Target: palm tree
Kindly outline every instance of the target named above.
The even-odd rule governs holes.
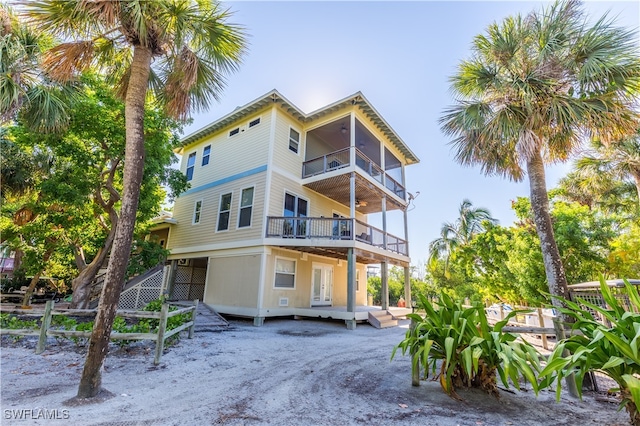
[[[621,141],[609,144],[605,144],[598,140],[591,141],[591,145],[589,150],[585,151],[584,156],[576,161],[576,170],[583,175],[587,177],[599,176],[602,178],[607,178],[619,181],[626,181],[633,180],[638,197],[638,203],[640,203],[640,132],[636,134]]]
[[[41,28],[48,28],[66,41],[48,51],[43,64],[54,80],[71,81],[83,71],[93,67],[102,69],[105,74],[113,77],[117,91],[125,101],[125,137],[126,141],[120,218],[114,240],[89,347],[77,396],[81,398],[95,397],[100,390],[102,367],[129,257],[144,166],[144,107],[149,89],[162,104],[169,116],[182,119],[191,111],[204,109],[217,97],[225,84],[225,75],[237,69],[245,49],[245,40],[242,28],[226,22],[230,15],[229,11],[220,9],[218,3],[193,0],[102,0],[88,1],[40,0],[25,4],[26,15]]]
[[[52,38],[43,32],[38,31],[34,28],[19,21],[12,9],[0,3],[0,123],[5,123],[15,119],[18,112],[22,110],[25,124],[34,129],[41,131],[56,131],[62,129],[68,124],[69,118],[66,105],[72,101],[75,93],[73,85],[59,84],[48,79],[41,66],[42,52],[53,44]]]
[[[472,57],[460,64],[458,71],[451,79],[453,91],[457,98],[455,105],[445,110],[440,122],[444,133],[454,138],[451,143],[456,153],[456,160],[464,165],[480,165],[482,172],[488,175],[501,175],[518,182],[528,175],[533,216],[540,241],[549,289],[552,295],[569,297],[566,277],[552,229],[545,175],[545,163],[564,162],[580,144],[583,136],[592,136],[608,142],[632,133],[637,127],[638,114],[632,107],[640,82],[640,64],[633,32],[618,28],[605,16],[593,24],[588,23],[578,1],[570,0],[556,3],[524,18],[519,15],[489,26],[485,34],[476,36],[472,45]],[[560,306],[561,302],[554,297],[554,304]]]
[[[497,223],[497,220],[491,217],[489,210],[481,207],[473,208],[471,201],[465,198],[460,205],[458,211],[458,219],[453,223],[445,223],[442,225],[440,237],[432,241],[429,245],[429,262],[432,263],[440,259],[445,259],[445,274],[447,274],[447,269],[449,257],[456,247],[463,246],[469,244],[474,236],[479,233],[484,232],[485,228],[484,223],[488,221],[493,224]]]

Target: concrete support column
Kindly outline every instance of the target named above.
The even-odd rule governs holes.
[[[355,317],[356,305],[356,257],[353,248],[349,248],[347,255],[347,311],[351,316],[351,318],[345,321],[348,329],[352,330],[356,328],[356,321]]]
[[[388,266],[387,262],[382,262],[381,265],[381,306],[382,310],[387,310],[389,307],[389,299],[388,276]]]

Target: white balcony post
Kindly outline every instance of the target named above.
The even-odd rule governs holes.
[[[381,309],[386,311],[389,307],[389,299],[388,276],[388,266],[387,262],[382,262],[381,265]]]
[[[386,195],[383,195],[381,201],[382,224],[383,236],[383,248],[387,250],[387,234],[386,201]]]
[[[410,273],[410,269],[408,265],[404,270],[405,280],[404,290],[405,296],[406,306],[411,306],[411,290]],[[403,211],[404,223],[405,256],[409,256],[408,226],[408,212],[406,206]]]

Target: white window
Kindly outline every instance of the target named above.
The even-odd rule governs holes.
[[[187,163],[186,175],[187,181],[191,181],[193,178],[195,164],[196,158],[196,153],[194,152],[190,154],[189,154],[188,158]]]
[[[239,133],[240,129],[239,127],[238,127],[234,129],[229,132],[229,137],[233,136]]]
[[[220,203],[218,221],[217,231],[224,231],[229,229],[229,225],[230,213],[231,207],[232,193],[221,194]]]
[[[211,145],[209,145],[204,148],[203,153],[202,162],[202,166],[209,164],[211,149]]]
[[[276,258],[275,279],[274,283],[274,287],[278,288],[282,288],[295,289],[295,279],[296,261],[292,259]]]
[[[246,188],[242,190],[241,196],[239,216],[238,223],[238,228],[251,227],[252,209],[254,194],[254,188],[252,187],[250,188]]]
[[[292,152],[297,153],[299,152],[300,135],[301,134],[292,128],[290,128],[289,141],[289,148]]]
[[[261,118],[259,117],[255,119],[250,121],[248,125],[249,128],[251,128],[260,124],[261,120]]]
[[[356,291],[359,291],[360,289],[360,270],[356,270]]]
[[[200,223],[201,214],[202,210],[202,200],[199,200],[195,202],[193,215],[192,224],[196,224]]]

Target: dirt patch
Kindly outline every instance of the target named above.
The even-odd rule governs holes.
[[[616,404],[598,401],[599,394],[587,392],[582,402],[565,395],[558,404],[552,391],[543,391],[537,399],[530,389],[502,391],[499,400],[473,389],[459,392],[464,401],[457,401],[445,396],[437,382],[426,380],[418,387],[411,386],[409,357],[398,356],[390,363],[391,350],[403,337],[409,325],[404,321],[400,327],[379,330],[363,323],[350,332],[343,323],[300,320],[267,320],[263,327],[254,327],[250,322],[232,321],[229,331],[220,333],[197,333],[192,340],[185,337],[166,351],[159,366],[153,366],[153,343],[126,351],[113,346],[104,366],[102,386],[115,396],[96,404],[68,406],[62,404],[76,395],[85,354],[72,343],[52,343],[43,355],[35,355],[32,342],[3,342],[1,364],[3,425],[60,424],[113,426],[118,425],[330,425],[472,425],[623,425],[628,425],[627,413],[617,411]],[[67,420],[17,420],[16,413],[38,409],[67,411]]]

